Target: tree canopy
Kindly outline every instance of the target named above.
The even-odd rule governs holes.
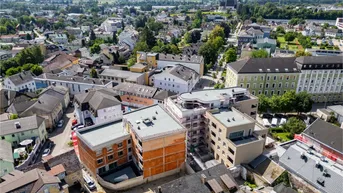
[[[268,52],[266,50],[262,49],[258,50],[254,50],[252,53],[252,58],[268,58],[269,56]]]

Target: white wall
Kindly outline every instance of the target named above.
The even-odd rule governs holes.
[[[200,69],[201,65],[196,63],[192,63],[171,61],[167,61],[157,60],[157,68],[161,69],[162,68],[166,67],[167,66],[173,66],[177,64],[180,64],[190,68],[194,70],[199,74],[200,74]],[[164,58],[159,58],[162,59]]]
[[[123,117],[123,113],[121,109],[121,104],[115,106],[102,109],[99,109],[97,112],[96,124],[98,124],[111,121],[118,120],[122,118]]]
[[[161,89],[170,91],[178,93],[188,92],[190,91],[189,89],[188,82],[187,82],[183,80],[166,73],[160,73],[162,74],[158,74],[154,75],[154,87],[160,88]]]
[[[4,86],[3,88],[10,90],[17,91],[22,90],[27,88],[29,90],[27,91],[34,92],[36,90],[36,86],[34,80],[27,82],[24,83],[20,85],[15,86],[9,78],[6,78],[4,82]]]

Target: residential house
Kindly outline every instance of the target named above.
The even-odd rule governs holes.
[[[343,30],[343,18],[338,18],[337,17],[335,26],[339,29]]]
[[[35,84],[37,85],[37,89],[41,88],[45,88],[49,86],[54,85],[63,86],[69,89],[69,94],[72,96],[76,94],[81,93],[91,88],[111,88],[115,85],[112,81],[96,79],[92,78],[85,78],[77,76],[62,76],[54,74],[48,73],[44,73],[39,76],[34,78]]]
[[[240,48],[241,48],[243,44],[250,43],[256,43],[256,42],[258,39],[269,38],[270,32],[271,31],[270,27],[257,24],[255,23],[251,23],[253,24],[249,24],[242,27],[242,29],[238,35],[238,54],[240,54]]]
[[[2,113],[6,112],[8,108],[13,104],[11,103],[18,103],[30,100],[38,97],[37,93],[23,92],[14,91],[6,89],[1,89],[0,92],[0,113]]]
[[[155,87],[152,87],[148,86],[125,82],[118,85],[113,88],[113,90],[117,91],[119,95],[123,105],[135,107],[144,107],[159,103],[164,103],[164,99],[172,95],[174,95],[177,93],[167,92],[169,91],[159,89]]]
[[[131,51],[133,50],[135,46],[137,41],[138,41],[138,34],[139,34],[136,30],[132,29],[129,29],[127,28],[119,34],[118,39],[118,44],[122,46],[127,45]]]
[[[0,38],[1,42],[6,43],[14,43],[19,41],[20,37],[17,35],[1,35]]]
[[[204,59],[202,56],[194,55],[187,55],[179,54],[181,55],[169,54],[155,53],[137,52],[137,62],[140,63],[147,63],[149,67],[153,67],[158,69],[162,69],[169,66],[174,66],[178,64],[180,64],[192,69],[196,72],[202,76],[204,73]]]
[[[94,31],[94,33],[97,39],[98,38],[107,40],[108,38],[112,39],[113,37],[113,32],[101,31]]]
[[[312,95],[312,99],[316,102],[322,102],[343,101],[343,62],[341,56],[301,56],[303,57],[298,57],[295,61],[296,64],[301,71],[299,75],[296,92],[306,91]]]
[[[24,71],[26,72],[21,72],[19,73],[5,78],[4,83],[4,88],[10,90],[23,92],[27,91],[32,92],[36,91],[36,87],[34,79],[34,74],[29,71]]]
[[[18,34],[21,39],[26,39],[29,40],[34,39],[34,32],[32,31],[19,31]],[[28,39],[27,38],[28,34],[30,38]]]
[[[336,29],[326,29],[325,32],[325,37],[329,37],[333,38],[342,37],[342,30]]]
[[[49,37],[49,39],[50,37],[52,41],[58,44],[64,44],[68,43],[68,36],[67,38],[66,34],[60,34],[54,33],[56,34],[50,34]]]
[[[49,72],[53,71],[57,69],[61,69],[62,70],[67,68],[73,65],[78,64],[79,59],[70,55],[66,54],[65,52],[59,51],[54,53],[49,54],[49,58],[45,59],[42,64],[43,68],[43,72]]]
[[[269,50],[269,53],[274,53],[276,48],[276,40],[274,39],[265,38],[263,39],[258,39],[256,40],[256,44],[253,46],[256,47],[259,49],[264,49]]]
[[[101,25],[100,27],[106,32],[112,32],[110,33],[114,32],[116,33],[117,31],[123,27],[122,24],[122,20],[123,20],[122,18],[114,17],[108,17]]]
[[[47,95],[51,95],[49,96],[55,97],[59,99],[60,102],[61,100],[63,110],[66,110],[68,108],[70,100],[69,89],[65,87],[61,86],[49,86],[41,91],[40,95],[46,94]]]
[[[41,169],[46,171],[50,174],[57,177],[62,181],[65,181],[68,185],[70,187],[74,185],[83,181],[82,168],[81,164],[78,157],[75,152],[74,149],[73,149],[61,154],[60,154],[56,156],[50,156],[46,158],[39,162],[22,169],[22,171],[27,172],[34,169]]]
[[[81,39],[83,34],[81,28],[82,27],[73,27],[67,26],[65,29],[68,33],[75,36],[75,38],[80,39]]]
[[[123,120],[124,128],[131,134],[132,143],[133,161],[143,173],[143,177],[146,178],[159,174],[168,173],[165,175],[171,175],[174,173],[178,173],[183,166],[186,158],[186,146],[185,142],[186,138],[186,129],[172,118],[161,106],[157,105],[146,107],[125,114]]]
[[[79,123],[85,124],[87,119],[91,119],[94,124],[98,124],[107,122],[111,121],[115,121],[122,118],[123,113],[121,103],[118,99],[120,99],[117,93],[111,89],[101,89],[95,90],[94,88],[83,93],[75,94],[75,113]]]
[[[153,84],[153,86],[161,89],[171,91],[176,93],[191,92],[199,80],[200,77],[198,73],[192,69],[183,65],[179,64],[172,67],[166,67],[161,71],[159,72],[155,71],[155,74],[151,77]]]
[[[100,79],[114,82],[118,83],[129,82],[139,84],[145,84],[145,73],[137,73],[123,70],[119,70],[110,68],[105,68],[98,76]]]
[[[12,58],[12,53],[8,52],[9,51],[0,50],[0,61],[10,59],[8,58]]]
[[[0,189],[2,193],[21,192],[29,192],[33,193],[34,192],[41,193],[50,192],[54,192],[59,193],[61,188],[59,184],[62,182],[56,177],[43,170],[39,169],[35,169],[24,173],[16,170],[0,178],[4,181],[0,184]],[[62,192],[69,191],[67,190],[63,190],[65,191],[61,191]]]
[[[43,52],[42,50],[44,56],[48,55],[49,54],[54,53],[60,50],[59,46],[52,44],[48,44],[46,45],[45,46],[43,50],[42,48]]]
[[[94,125],[81,130],[77,130],[76,133],[78,140],[78,144],[80,159],[89,172],[93,175],[105,173],[106,171],[110,171],[126,163],[132,159],[132,140],[130,139],[130,135],[123,127],[122,120],[117,120],[117,121]]]
[[[45,124],[46,128],[51,129],[55,128],[55,127],[63,116],[62,103],[64,100],[60,98],[47,94],[43,93],[45,94],[40,95],[38,99],[35,101],[28,101],[28,103],[33,102],[35,102],[34,103],[22,112],[18,113],[19,117],[23,117],[35,115],[35,114],[45,119]]]
[[[13,171],[14,171],[14,161],[12,147],[11,143],[8,142],[4,140],[0,140],[0,178],[5,175]]]
[[[343,105],[330,105],[332,106],[328,106],[327,109],[328,110],[331,112],[333,112],[335,117],[336,117],[338,122],[341,124],[343,123]]]
[[[300,72],[295,61],[295,57],[287,57],[283,58],[253,58],[245,59],[230,63],[227,66],[226,87],[232,87],[239,86],[243,88],[247,88],[254,95],[264,94],[268,96],[277,95],[281,95],[289,90],[296,90],[298,79]]]
[[[48,138],[45,125],[44,119],[41,117],[36,115],[32,115],[27,117],[15,119],[16,120],[11,120],[0,122],[0,128],[1,134],[0,132],[1,140],[3,140],[9,142],[13,147],[17,147],[21,141],[28,139],[33,139],[37,138],[42,142],[46,142],[44,141]]]

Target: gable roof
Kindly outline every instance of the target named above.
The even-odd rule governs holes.
[[[118,95],[116,91],[109,89],[97,89],[99,90],[92,89],[87,91],[89,92],[77,94],[74,96],[76,100],[80,103],[87,103],[95,110],[97,110],[114,106],[121,104],[121,103],[118,99]]]
[[[296,60],[295,61],[300,64],[343,64],[343,61],[342,56],[303,56],[296,58]],[[342,69],[342,66],[341,67]]]
[[[313,122],[303,133],[304,134],[314,139],[315,139],[326,146],[330,147],[342,153],[343,153],[343,129],[332,124],[324,121],[319,118]]]
[[[36,129],[44,122],[44,118],[40,117],[36,115],[32,115],[32,116],[21,118],[13,120],[3,121],[5,122],[0,122],[0,134],[2,135],[6,135],[14,133],[21,132],[29,130]],[[15,125],[16,122],[20,123],[21,128],[17,129]]]
[[[180,64],[176,64],[169,72],[169,73],[185,81],[187,81],[193,78],[193,77],[198,78],[199,76],[199,74],[194,70],[190,68]]]
[[[283,57],[281,58],[253,58],[245,59],[230,63],[227,65],[238,73],[290,73],[299,72],[299,71],[295,62],[295,57]]]
[[[12,83],[16,86],[32,81],[33,81],[33,79],[34,75],[29,71],[26,71],[19,73],[8,77],[8,79],[10,79]]]

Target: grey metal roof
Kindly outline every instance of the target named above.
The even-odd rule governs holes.
[[[192,79],[193,77],[198,79],[199,75],[197,72],[190,68],[180,64],[176,64],[169,72],[169,73],[183,80],[188,81]]]
[[[295,61],[300,64],[343,64],[343,60],[342,56],[303,56],[296,58],[296,60]],[[341,67],[342,69],[342,66]]]
[[[35,79],[40,80],[46,80],[55,81],[53,80],[59,81],[74,82],[86,84],[104,85],[106,85],[110,83],[112,81],[106,80],[104,80],[92,78],[85,78],[77,76],[62,76],[54,74],[49,73],[45,73],[41,75],[35,78]]]
[[[0,160],[2,160],[13,163],[14,162],[13,155],[12,147],[11,143],[8,142],[3,140],[0,140]]]
[[[343,129],[332,124],[324,121],[319,118],[313,122],[303,133],[304,134],[313,138],[326,145],[327,146],[332,148],[342,153],[343,153]]]
[[[5,135],[16,133],[20,132],[25,131],[36,129],[44,122],[44,118],[40,117],[36,115],[32,115],[32,116],[21,118],[13,120],[3,121],[5,122],[0,122],[0,135],[4,136]],[[20,129],[17,129],[15,125],[16,122],[19,122],[21,127]]]
[[[121,103],[117,98],[118,95],[116,91],[109,89],[104,89],[99,89],[98,90],[92,89],[84,93],[77,94],[74,96],[76,100],[80,103],[87,103],[95,110],[97,110],[114,106],[121,104]]]
[[[295,57],[283,57],[281,58],[252,58],[236,61],[237,62],[228,63],[228,66],[234,70],[238,73],[293,73],[300,72],[297,67],[296,63],[293,61],[295,61]]]
[[[280,157],[279,163],[285,168],[292,173],[300,177],[324,193],[341,193],[343,189],[343,178],[342,173],[340,169],[336,168],[335,164],[331,160],[327,160],[327,162],[320,161],[320,157],[316,155],[310,154],[305,151],[308,150],[302,147],[304,146],[298,143],[289,147],[284,154]],[[325,182],[324,186],[317,183],[317,178],[322,178]],[[326,178],[323,174],[323,169],[326,169],[330,176]],[[316,163],[318,160],[321,165],[322,169],[316,167]],[[304,159],[301,158],[301,153],[305,153],[304,154],[306,158]]]
[[[104,76],[115,77],[129,79],[127,78],[131,79],[135,79],[143,75],[145,73],[137,73],[129,71],[120,70],[114,69],[105,69],[101,72],[100,76]]]
[[[29,71],[24,71],[26,72],[22,72],[8,77],[12,82],[15,86],[20,85],[28,82],[33,81],[33,79],[34,75]]]
[[[333,106],[328,106],[327,108],[333,111],[337,114],[341,116],[343,116],[343,105],[331,105]]]
[[[274,192],[279,193],[296,193],[298,192],[290,187],[285,186],[283,183],[279,183],[281,184],[276,185],[273,189]]]
[[[132,83],[125,82],[118,85],[113,88],[115,90],[129,93],[139,95],[141,95],[145,97],[153,97],[157,91],[158,90],[157,88],[143,85],[136,84]]]
[[[201,64],[203,62],[204,58],[202,56],[194,55],[186,55],[178,54],[180,55],[172,54],[165,54],[159,53],[159,55],[158,60],[165,61],[183,62],[192,63],[196,63]]]
[[[275,39],[271,39],[266,37],[266,38],[261,39],[257,39],[257,44],[266,43],[272,44],[276,45],[276,40]]]
[[[131,123],[132,129],[138,136],[142,141],[151,139],[152,138],[164,135],[168,135],[174,133],[186,132],[182,125],[181,125],[168,114],[161,106],[157,104],[143,108],[124,114],[123,119]],[[142,121],[147,120],[147,125]]]
[[[227,174],[232,181],[233,181],[234,185],[238,186],[231,174],[224,164],[219,164],[217,165],[202,171],[189,175],[187,175],[167,183],[161,185],[162,192],[165,193],[211,193],[212,191],[209,187],[207,183],[207,181],[213,180],[214,179],[219,185],[223,190],[225,192],[230,192],[226,185],[225,184],[221,179],[220,177],[226,174]],[[205,175],[206,177],[206,182],[204,185],[201,180],[201,175]],[[158,192],[158,187],[153,188],[154,192]]]
[[[171,91],[162,90],[158,90],[154,96],[152,97],[155,99],[159,100],[163,100],[171,96],[177,95],[178,94]]]
[[[76,132],[78,137],[91,148],[95,149],[99,146],[106,146],[106,144],[112,145],[111,144],[122,142],[121,141],[123,140],[118,140],[129,136],[129,132],[128,134],[123,126],[122,120],[118,120],[120,121],[111,122],[99,125],[96,125],[79,130]]]
[[[31,106],[26,110],[22,113],[24,114],[29,112],[34,113],[41,114],[48,113],[52,113],[56,108],[61,103],[63,99],[51,95],[45,94],[44,94],[40,96],[34,105]]]

